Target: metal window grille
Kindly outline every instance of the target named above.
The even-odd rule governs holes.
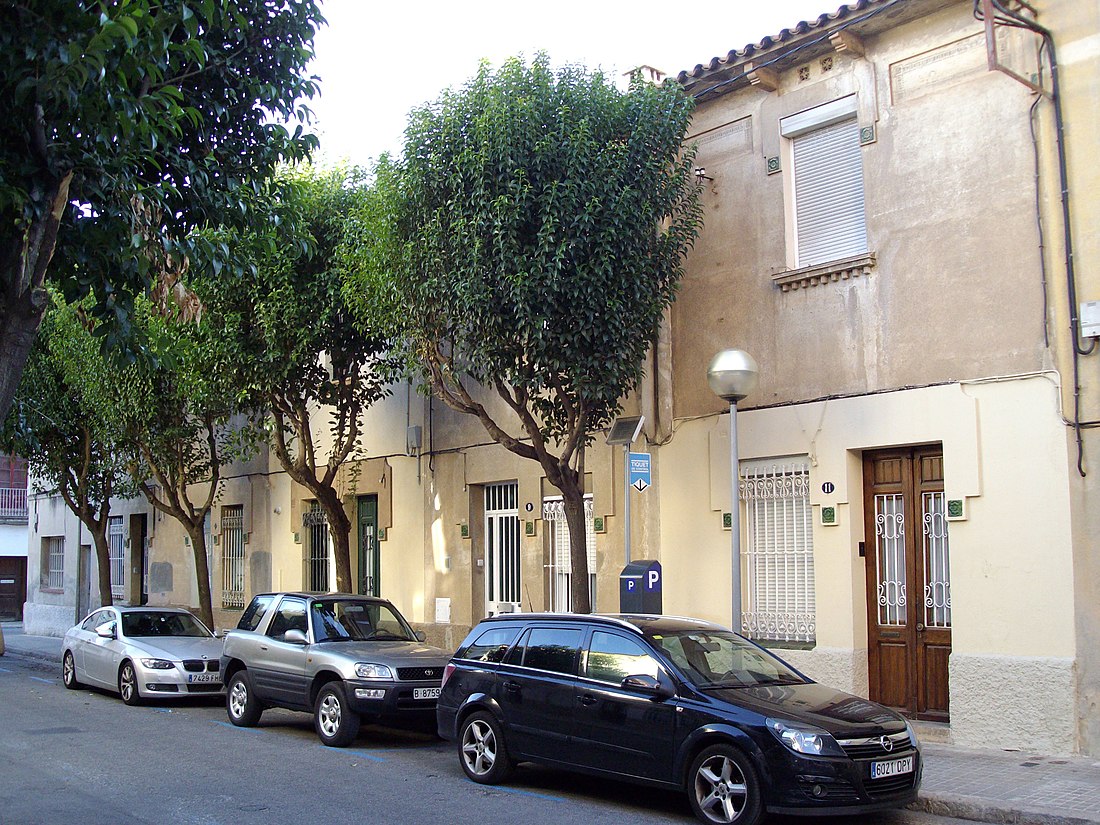
[[[243,505],[222,507],[221,520],[222,569],[223,572],[222,606],[228,608],[243,607],[245,602],[245,548],[243,522]]]
[[[108,539],[110,574],[112,598],[122,598],[125,593],[125,577],[126,567],[124,525],[122,516],[110,516],[108,520]]]
[[[804,461],[780,463],[770,460],[741,463],[740,498],[745,507],[746,542],[742,560],[746,593],[742,624],[745,634],[753,638],[775,641],[815,642],[816,632],[816,602],[813,545],[812,512],[809,502],[809,467]]]
[[[518,484],[513,482],[485,485],[485,522],[487,581],[486,600],[489,613],[499,612],[502,604],[513,605],[517,610],[521,603],[520,527],[518,513]]]
[[[64,588],[64,537],[50,537],[46,539],[47,544],[45,556],[45,569],[42,577],[44,586],[52,590],[60,590]]]
[[[951,628],[951,604],[949,560],[948,522],[946,516],[945,495],[942,491],[923,494],[924,554],[925,581],[924,586],[925,623],[927,627]]]
[[[213,550],[213,541],[211,521],[211,514],[208,510],[204,518],[203,528],[204,542],[206,548],[209,582],[209,586],[213,592],[215,581],[214,564],[215,558]]]
[[[906,586],[904,497],[900,494],[875,495],[876,555],[878,560],[877,571],[877,587],[878,621],[881,626],[902,626],[906,624],[906,607],[907,601]]]
[[[551,611],[568,612],[572,610],[571,582],[572,576],[570,535],[563,500],[557,498],[543,500],[543,519],[547,523],[550,540],[550,566],[549,570]],[[591,496],[585,496],[584,509],[589,577],[589,595],[592,609],[597,610],[595,535],[593,513],[593,501]]]
[[[814,130],[793,139],[794,208],[797,245],[797,265],[803,267],[840,259],[867,251],[867,240],[861,153],[858,121],[853,118]]]
[[[335,578],[332,571],[333,558],[330,535],[326,516],[318,501],[312,501],[309,510],[303,514],[303,524],[308,536],[307,578],[309,590],[315,592],[332,592],[331,582]]]

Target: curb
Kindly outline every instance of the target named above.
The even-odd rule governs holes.
[[[55,654],[23,649],[18,649],[8,645],[4,655],[20,658],[25,658],[55,664],[60,664],[60,654]]]
[[[921,793],[916,801],[907,806],[909,810],[919,811],[935,815],[1003,825],[1099,825],[1098,820],[992,804],[972,797],[947,794],[927,794]]]

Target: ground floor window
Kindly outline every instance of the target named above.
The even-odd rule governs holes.
[[[112,598],[121,599],[125,594],[125,575],[126,569],[124,523],[122,516],[109,516],[108,521],[108,547]]]
[[[41,563],[41,585],[44,589],[53,590],[64,590],[64,537],[49,537],[43,539],[43,543]]]
[[[486,609],[491,614],[519,609],[521,604],[521,555],[520,528],[518,510],[518,482],[504,482],[485,485],[484,491],[485,513]]]
[[[543,506],[543,519],[546,524],[550,540],[550,560],[549,573],[550,609],[557,612],[568,612],[572,610],[571,584],[572,574],[571,559],[572,551],[563,498],[544,499]],[[593,514],[593,501],[591,495],[586,495],[584,501],[589,579],[589,597],[594,612],[597,604],[595,536]]]
[[[785,458],[741,462],[740,498],[744,503],[746,540],[743,550],[745,608],[741,619],[745,635],[758,640],[789,642],[815,642],[816,616],[813,548],[812,511],[809,500],[809,460]]]
[[[312,592],[332,592],[335,579],[334,562],[330,533],[326,515],[318,501],[311,501],[309,509],[303,516],[303,525],[306,535],[306,573],[305,578],[307,589]]]
[[[223,576],[222,597],[222,606],[228,608],[243,608],[245,601],[245,548],[243,522],[243,505],[222,507],[221,523],[222,543],[222,552],[221,556]]]

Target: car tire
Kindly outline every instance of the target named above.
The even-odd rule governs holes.
[[[700,821],[713,825],[755,825],[761,820],[763,812],[759,780],[751,763],[744,753],[732,745],[718,744],[707,748],[700,752],[693,762],[689,773],[687,790],[692,809]]]
[[[498,784],[503,782],[511,775],[514,765],[507,749],[501,725],[492,714],[485,712],[477,712],[472,714],[462,722],[458,739],[458,747],[461,765],[468,778],[475,782],[483,784]]]
[[[232,724],[242,727],[252,727],[257,724],[263,711],[263,706],[256,697],[252,686],[250,676],[247,670],[238,670],[230,677],[226,691],[226,707],[228,718]]]
[[[340,682],[334,681],[323,686],[317,697],[314,714],[316,731],[322,743],[331,747],[344,747],[352,743],[358,735],[360,720],[359,714],[350,708],[344,686]]]
[[[138,706],[142,704],[142,698],[139,691],[137,675],[133,663],[126,659],[121,665],[118,676],[118,690],[123,702],[129,706]]]
[[[66,651],[63,658],[62,669],[63,684],[70,690],[74,690],[80,688],[81,684],[77,678],[75,664],[75,660],[71,651]]]

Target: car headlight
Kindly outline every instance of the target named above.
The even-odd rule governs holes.
[[[357,663],[355,666],[356,675],[361,678],[368,679],[384,679],[391,680],[394,678],[391,669],[387,666],[378,664],[366,663]]]
[[[775,736],[790,750],[802,754],[814,756],[845,756],[844,752],[834,738],[826,731],[807,725],[786,722],[776,719],[768,718],[765,723]]]
[[[158,670],[166,670],[174,668],[174,663],[170,661],[156,658],[144,658],[140,660],[146,668]]]
[[[920,747],[920,743],[917,735],[914,729],[908,720],[906,722],[906,729],[911,743],[914,748],[919,749]]]

